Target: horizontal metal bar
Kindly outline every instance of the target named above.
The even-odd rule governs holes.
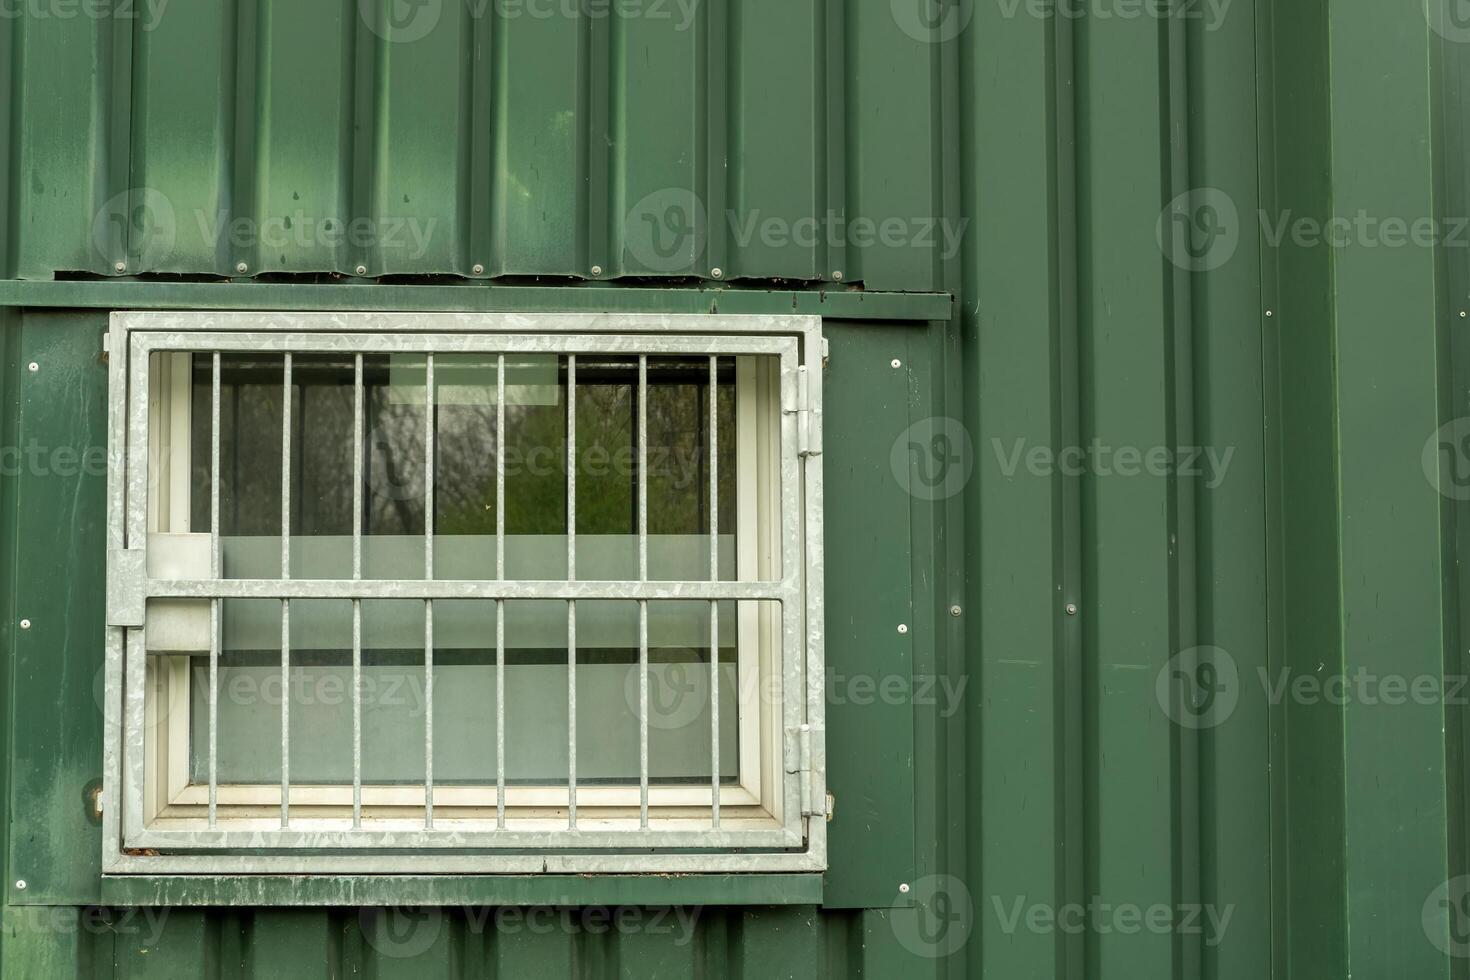
[[[762,870],[777,872],[822,871],[826,865],[826,852],[821,839],[814,837],[810,849],[728,853],[522,854],[433,853],[394,855],[363,853],[316,855],[308,853],[273,855],[120,854],[104,865],[104,874],[325,875],[434,873],[443,875],[536,873],[557,874],[658,873],[663,875],[720,872],[749,872],[757,859]]]
[[[225,580],[145,580],[144,590],[147,598],[198,599],[434,599],[665,600],[749,600],[800,601],[798,582],[694,581],[690,582],[461,580],[281,580],[229,579]]]
[[[604,875],[594,879],[564,875],[523,874],[519,875],[442,875],[371,877],[154,876],[145,878],[107,876],[102,879],[102,902],[120,906],[139,907],[314,906],[320,907],[449,906],[529,906],[548,907],[595,906],[746,905],[821,904],[824,879],[816,874],[723,874],[695,877],[632,875]]]
[[[724,286],[670,289],[602,286],[513,286],[476,283],[437,285],[270,283],[180,283],[125,281],[0,281],[0,307],[54,307],[107,309],[248,310],[290,309],[312,311],[352,310],[371,311],[432,310],[463,312],[668,310],[685,315],[748,315],[797,314],[849,319],[873,319],[915,322],[950,320],[955,314],[952,294],[927,292],[904,293],[832,289],[797,289],[773,290]]]
[[[426,333],[406,335],[364,334],[335,331],[309,332],[274,332],[251,335],[213,331],[151,330],[134,332],[131,350],[139,357],[158,351],[209,350],[291,353],[397,353],[426,351],[440,354],[481,353],[574,353],[702,355],[728,354],[778,355],[794,353],[795,341],[792,337],[723,335],[697,336],[678,334],[647,336],[582,333]]]
[[[490,848],[525,848],[538,850],[656,848],[692,850],[768,849],[801,846],[802,838],[779,826],[756,830],[710,829],[665,830],[640,828],[635,816],[627,830],[552,829],[538,830],[496,829],[495,820],[458,823],[441,818],[441,829],[367,830],[299,830],[302,820],[298,817],[291,829],[211,830],[202,828],[175,831],[148,829],[125,841],[129,848],[165,851],[261,849],[362,850],[401,849],[428,850]]]

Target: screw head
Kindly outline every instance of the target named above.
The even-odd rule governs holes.
[[[1268,308],[1265,312],[1265,316],[1268,318],[1274,317],[1274,311]]]
[[[120,274],[126,272],[127,268],[126,262],[121,261],[117,261],[114,266],[115,271]]]
[[[597,277],[603,275],[603,268],[599,265],[593,265],[590,270],[593,277]]]
[[[723,278],[723,271],[720,267],[716,267],[712,269],[711,274],[713,278],[718,280]]]
[[[907,883],[901,883],[899,886],[899,892],[903,894],[909,893],[912,887]]]
[[[897,628],[897,632],[902,635],[906,635],[909,631],[909,627],[905,624],[899,624]]]
[[[1078,606],[1074,603],[1067,603],[1064,608],[1067,615],[1070,616],[1075,616],[1078,612]]]
[[[477,263],[472,266],[472,274],[478,276],[484,274],[485,268],[482,264]]]
[[[952,605],[949,610],[952,617],[958,618],[962,616],[962,607],[958,605]]]
[[[239,262],[236,266],[236,272],[240,274],[244,274],[248,272],[249,267],[247,263],[243,262]]]
[[[832,275],[833,280],[838,282],[842,281],[844,277],[842,271],[834,271]]]
[[[368,271],[366,266],[359,264],[355,270],[356,275],[360,277],[366,275]]]
[[[32,626],[32,622],[28,619],[22,619],[19,625],[22,630],[30,630]]]
[[[894,369],[898,369],[902,367],[902,363],[900,359],[894,358],[891,362],[891,367]]]
[[[1459,318],[1464,319],[1468,317],[1466,316],[1470,316],[1470,312],[1469,312],[1463,310],[1459,312]]]
[[[39,370],[39,366],[38,362],[33,361],[28,364],[28,371],[31,373],[37,373]]]
[[[28,887],[27,883],[24,879],[16,880],[15,886],[17,890],[24,890]]]

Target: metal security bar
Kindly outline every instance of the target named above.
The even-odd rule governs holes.
[[[120,788],[121,814],[107,812],[113,831],[105,855],[114,866],[157,870],[302,868],[303,850],[327,867],[384,870],[433,868],[436,853],[464,852],[471,868],[524,871],[527,855],[570,851],[558,864],[587,870],[813,868],[825,861],[824,800],[821,772],[820,592],[820,522],[809,511],[821,488],[809,363],[821,357],[820,335],[812,318],[625,317],[487,318],[429,315],[395,318],[393,332],[381,332],[380,318],[334,316],[132,314],[113,318],[113,461],[111,508],[115,524],[109,574],[109,694],[115,675],[119,710],[108,728],[109,785]],[[218,696],[224,602],[271,598],[281,604],[281,690],[291,690],[291,607],[294,600],[344,599],[351,604],[351,805],[326,805],[306,792],[294,811],[289,696],[281,704],[279,816],[274,823],[220,797]],[[224,578],[220,525],[221,357],[240,352],[282,356],[281,548],[278,578]],[[566,579],[522,580],[507,578],[505,424],[507,355],[556,354],[566,363]],[[424,370],[424,577],[368,580],[363,569],[365,354],[422,354]],[[655,582],[649,575],[648,440],[649,357],[708,358],[709,579]],[[352,527],[350,579],[292,576],[292,422],[293,356],[350,354],[353,375]],[[577,573],[577,356],[637,358],[637,578],[622,580],[585,579]],[[435,577],[436,354],[493,355],[496,401],[494,577],[472,580]],[[181,575],[156,568],[149,551],[149,383],[155,353],[201,354],[210,362],[210,525],[208,574]],[[718,438],[719,358],[746,356],[776,361],[779,525],[774,575],[721,580]],[[424,608],[424,774],[418,817],[366,800],[363,773],[363,601],[418,600]],[[492,600],[495,610],[495,725],[493,810],[435,806],[434,603],[459,599]],[[146,620],[150,602],[207,601],[209,613],[208,784],[199,818],[187,803],[150,808],[148,731]],[[557,600],[567,607],[567,776],[564,807],[508,802],[506,715],[506,601]],[[703,601],[709,608],[711,781],[703,817],[686,802],[662,802],[649,783],[649,601]],[[577,601],[626,600],[638,606],[638,779],[632,808],[579,784],[577,757]],[[721,796],[720,603],[771,603],[779,619],[778,686],[782,694],[771,752],[778,777],[757,805],[730,806]]]

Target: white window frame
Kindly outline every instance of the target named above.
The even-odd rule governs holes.
[[[110,330],[109,625],[107,641],[105,793],[104,871],[111,873],[414,872],[816,871],[825,868],[825,811],[821,562],[820,374],[824,349],[819,318],[790,316],[662,316],[573,314],[451,314],[117,313]],[[545,807],[545,819],[508,822],[433,820],[433,805],[454,809],[454,793],[432,800],[422,826],[391,820],[339,829],[322,824],[292,830],[288,808],[341,802],[343,788],[293,785],[279,826],[268,817],[239,824],[216,822],[208,789],[188,782],[186,657],[144,653],[143,620],[174,604],[168,615],[177,623],[202,614],[209,631],[210,606],[230,593],[224,581],[209,579],[216,552],[188,533],[190,468],[189,357],[154,358],[155,351],[393,349],[394,338],[431,352],[575,351],[627,354],[755,354],[780,358],[779,380],[754,370],[748,357],[737,360],[738,527],[780,527],[785,564],[779,600],[768,585],[749,581],[762,553],[758,534],[736,534],[738,580],[677,598],[742,599],[738,608],[741,784],[720,788],[716,806],[707,787],[649,787],[647,825],[638,825],[639,787],[506,787],[505,808]],[[607,593],[607,583],[555,583],[559,598],[659,598],[646,581]],[[220,785],[217,804],[280,803],[280,788]],[[346,598],[313,582],[283,579],[273,582],[273,597]],[[397,804],[420,787],[362,787],[361,809]],[[777,388],[779,438],[756,417],[765,386]],[[147,724],[163,691],[186,692],[165,726]],[[429,580],[408,598],[460,598],[456,583]],[[761,483],[748,463],[768,451],[781,481]],[[768,710],[761,692],[770,678],[781,678],[779,704]],[[766,816],[742,824],[751,803]],[[534,588],[524,598],[549,598]]]

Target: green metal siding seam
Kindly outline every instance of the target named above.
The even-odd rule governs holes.
[[[1282,429],[1281,354],[1279,336],[1264,311],[1280,309],[1279,258],[1266,244],[1264,229],[1255,229],[1260,300],[1254,321],[1262,335],[1261,351],[1263,476],[1265,496],[1263,537],[1265,601],[1265,663],[1273,677],[1285,664],[1282,483]],[[1284,923],[1291,906],[1290,878],[1288,874],[1288,814],[1286,724],[1281,706],[1266,706],[1268,775],[1269,923],[1269,966],[1272,976],[1286,976],[1289,968],[1288,927]],[[1258,145],[1256,172],[1259,189],[1258,207],[1267,214],[1279,213],[1276,158],[1275,43],[1273,0],[1254,0],[1256,89],[1254,134]]]
[[[1305,673],[1343,672],[1339,478],[1336,460],[1335,345],[1332,339],[1330,255],[1299,247],[1287,239],[1274,256],[1281,289],[1271,322],[1279,372],[1273,376],[1271,397],[1279,400],[1279,453],[1272,456],[1281,493],[1270,500],[1277,509],[1281,606],[1280,668]],[[1276,709],[1281,722],[1282,849],[1278,853],[1283,905],[1277,919],[1285,970],[1292,976],[1331,978],[1347,975],[1347,885],[1345,881],[1343,711],[1333,706],[1282,704]],[[1275,207],[1318,218],[1332,215],[1326,81],[1329,77],[1326,2],[1271,5],[1272,119]],[[1313,827],[1311,834],[1289,832],[1295,827]]]
[[[1435,93],[1433,138],[1443,151],[1435,155],[1435,217],[1447,228],[1457,215],[1470,215],[1470,173],[1466,169],[1468,132],[1456,122],[1466,117],[1466,45],[1445,38],[1433,50]],[[1470,382],[1470,345],[1461,328],[1458,314],[1470,297],[1465,267],[1450,249],[1439,249],[1437,257],[1438,300],[1444,347],[1440,354],[1447,369],[1441,371],[1440,419],[1453,420],[1470,407],[1466,384]],[[1465,676],[1467,669],[1466,635],[1467,617],[1466,589],[1470,581],[1458,568],[1456,555],[1470,553],[1470,510],[1464,502],[1444,499],[1442,509],[1447,531],[1441,557],[1442,568],[1455,570],[1444,576],[1446,589],[1446,676]],[[1451,875],[1464,873],[1470,865],[1470,797],[1467,762],[1470,758],[1470,721],[1464,704],[1450,707],[1446,721],[1448,748],[1446,768],[1450,802],[1447,815],[1449,845],[1448,860]],[[1452,975],[1461,980],[1470,974],[1470,964],[1461,959],[1452,965]]]
[[[1086,805],[1085,704],[1085,636],[1082,620],[1065,612],[1069,604],[1085,607],[1088,596],[1083,564],[1084,535],[1082,475],[1063,473],[1053,478],[1053,572],[1056,583],[1053,643],[1061,658],[1061,674],[1054,696],[1058,812],[1056,830],[1060,852],[1056,882],[1058,905],[1087,901]],[[1052,425],[1053,446],[1081,445],[1083,425],[1080,320],[1080,240],[1082,236],[1079,214],[1078,48],[1075,23],[1069,18],[1057,18],[1047,40],[1050,65],[1046,74],[1050,135],[1048,154],[1049,189],[1053,206],[1051,274],[1057,286],[1050,310],[1050,339],[1055,364],[1051,380],[1055,409]],[[1057,938],[1058,968],[1068,976],[1080,976],[1086,968],[1086,936],[1070,934]]]
[[[940,293],[885,293],[850,290],[771,291],[742,288],[647,289],[615,286],[397,285],[366,284],[182,283],[117,281],[57,282],[0,280],[0,307],[33,307],[276,310],[351,310],[370,311],[439,310],[461,312],[579,311],[756,314],[811,314],[844,319],[875,319],[915,322],[949,320],[953,313],[952,296]]]
[[[1162,215],[1173,198],[1194,186],[1190,137],[1199,131],[1190,125],[1197,94],[1190,85],[1191,52],[1187,21],[1165,17],[1160,24],[1160,91],[1163,110],[1160,114],[1161,188],[1158,205]],[[1201,906],[1204,870],[1202,748],[1209,735],[1175,723],[1170,728],[1174,790],[1172,797],[1173,904],[1177,908]],[[1195,333],[1197,328],[1191,272],[1166,262],[1164,282],[1165,443],[1172,447],[1200,445],[1196,436]],[[1198,644],[1199,591],[1197,562],[1201,561],[1196,483],[1175,473],[1166,477],[1166,531],[1173,546],[1167,548],[1169,603],[1169,658]],[[1177,930],[1173,938],[1173,971],[1184,977],[1201,976],[1206,952],[1203,935],[1189,936]]]
[[[0,749],[0,912],[9,913],[13,882],[10,876],[9,841],[11,819],[10,760],[16,741],[11,725],[15,714],[12,703],[15,696],[13,674],[16,612],[15,607],[16,596],[13,588],[0,589],[0,681],[4,681],[0,696],[0,735],[5,740]],[[19,317],[14,311],[0,309],[0,447],[18,446],[19,362]],[[0,569],[4,570],[4,582],[18,582],[17,549],[18,477],[0,472]],[[9,916],[0,914],[0,965],[4,963],[9,942],[4,925]]]
[[[0,134],[4,139],[0,149],[0,277],[12,277],[18,246],[18,182],[14,175],[18,173],[20,109],[15,93],[20,70],[20,46],[21,22],[19,18],[3,17],[0,21]]]

